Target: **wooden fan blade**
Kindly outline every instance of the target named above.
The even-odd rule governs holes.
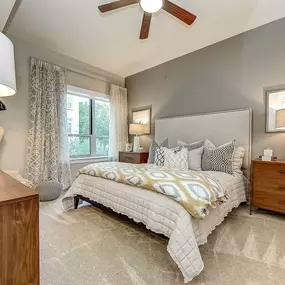
[[[138,0],[120,0],[122,1],[118,1],[110,3],[104,5],[98,6],[98,9],[103,13],[110,11],[127,6],[138,3]]]
[[[165,0],[163,5],[163,9],[174,16],[182,21],[187,24],[190,25],[196,20],[196,16],[175,4],[167,0]]]
[[[145,12],[144,13],[144,14],[142,22],[141,30],[140,35],[140,39],[147,39],[149,34],[150,27],[152,16],[152,14]]]

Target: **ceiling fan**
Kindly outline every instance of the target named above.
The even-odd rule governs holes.
[[[157,12],[162,9],[166,11],[174,16],[188,25],[191,25],[195,21],[196,17],[195,15],[189,12],[177,5],[167,0],[122,0],[118,1],[99,6],[98,9],[103,13],[111,11],[120,8],[139,3],[144,12],[141,29],[140,35],[140,39],[147,39],[149,34],[150,26],[151,22],[152,14]]]

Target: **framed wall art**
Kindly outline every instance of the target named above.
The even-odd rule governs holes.
[[[285,129],[279,128],[278,130],[276,123],[276,113],[278,110],[285,109],[285,87],[281,88],[280,87],[276,88],[272,88],[269,90],[265,91],[266,101],[266,132],[268,133],[281,132],[285,132]]]
[[[132,110],[132,122],[135,123],[143,124],[147,125],[147,130],[145,134],[151,134],[151,107],[145,107],[143,108],[137,108]]]

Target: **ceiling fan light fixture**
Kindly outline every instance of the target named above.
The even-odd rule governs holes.
[[[163,0],[141,0],[140,3],[141,7],[145,12],[150,13],[155,13],[159,11],[162,8],[163,4]]]

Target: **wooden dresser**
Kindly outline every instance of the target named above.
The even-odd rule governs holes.
[[[25,186],[4,172],[0,171],[0,285],[40,285],[39,274],[39,197],[37,193],[31,189]]]
[[[285,162],[268,162],[256,160],[253,160],[251,166],[251,187],[250,212],[252,212],[252,206],[254,206],[263,209],[270,210],[282,213],[285,213]]]
[[[119,162],[132,163],[136,164],[140,164],[147,163],[149,154],[148,152],[119,152]]]

